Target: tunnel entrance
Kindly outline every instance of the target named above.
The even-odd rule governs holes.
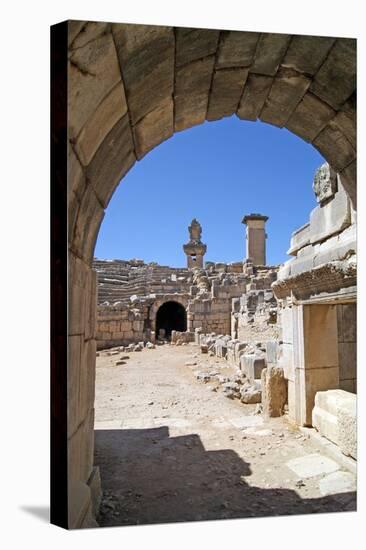
[[[156,333],[157,337],[170,339],[172,330],[176,330],[184,333],[187,329],[187,317],[185,307],[178,302],[170,301],[161,305],[157,312],[156,319]]]

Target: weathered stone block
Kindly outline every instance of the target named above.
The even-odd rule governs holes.
[[[110,199],[116,187],[122,178],[132,166],[136,160],[134,151],[134,147],[128,115],[124,115],[115,125],[105,138],[95,154],[91,162],[86,170],[86,175],[93,186],[95,192],[104,208],[108,205]]]
[[[310,218],[310,242],[313,244],[322,241],[343,230],[351,224],[351,217],[350,202],[342,186],[339,181],[338,191],[335,194],[333,199],[321,206],[316,207],[311,213]]]
[[[325,371],[327,367],[336,367],[338,370],[338,357],[337,340],[338,336],[337,321],[337,310],[335,305],[322,305],[318,304],[309,306],[303,307],[304,352],[304,358],[306,370],[317,369],[321,368]]]
[[[95,243],[100,225],[104,215],[104,210],[99,201],[91,185],[88,185],[85,190],[78,213],[72,243],[72,249],[85,259],[88,264],[91,263],[93,255]]]
[[[97,107],[79,134],[75,146],[76,150],[81,161],[86,166],[89,164],[95,153],[105,137],[118,121],[121,118],[127,113],[127,107],[126,100],[122,82],[119,82],[110,92]]]
[[[96,346],[96,342],[93,338],[93,340],[84,341],[82,347],[81,353],[80,378],[79,392],[78,396],[79,404],[79,422],[82,419],[87,417],[89,410],[93,408],[95,391],[95,366]]]
[[[80,412],[80,374],[82,366],[82,354],[84,351],[83,346],[84,344],[83,337],[79,335],[75,335],[68,338],[68,351],[67,374],[67,389],[68,429],[68,436],[72,435],[81,421],[82,419]]]
[[[335,41],[335,38],[329,37],[295,35],[293,35],[291,41],[281,65],[309,75],[315,75],[322,64]]]
[[[340,173],[350,165],[356,158],[356,151],[350,142],[340,130],[336,123],[332,119],[318,135],[313,142],[314,147],[324,156],[336,172]]]
[[[260,113],[267,98],[273,82],[273,77],[260,75],[249,73],[245,84],[244,89],[237,112],[237,116],[242,119],[256,121],[259,117]]]
[[[108,34],[102,35],[88,43],[84,46],[72,51],[69,59],[68,82],[68,129],[70,137],[76,138],[80,131],[103,99],[116,85],[121,80],[121,76],[115,48],[112,36],[109,32]]]
[[[286,128],[298,135],[307,141],[312,142],[329,121],[335,117],[336,111],[312,93],[307,92],[297,106],[286,123]]]
[[[315,399],[315,407],[313,413],[313,424],[321,434],[340,446],[343,453],[356,459],[357,453],[357,400],[356,395],[339,389],[317,392]]]
[[[245,68],[224,69],[216,70],[214,74],[207,112],[207,120],[216,120],[234,114],[237,110],[244,86],[248,73],[248,69]]]
[[[315,76],[310,89],[313,93],[322,99],[335,109],[338,109],[350,96],[356,87],[356,72],[357,68],[356,55],[356,39],[340,38],[336,41],[323,64]]]
[[[259,33],[253,32],[231,31],[222,31],[219,46],[217,60],[217,68],[234,67],[249,67],[253,61],[257,44],[259,37]]]
[[[274,79],[272,86],[260,115],[261,120],[275,125],[280,127],[284,126],[309,87],[311,79],[291,69],[280,68]]]
[[[298,251],[309,244],[310,240],[310,223],[306,223],[298,229],[292,233],[291,238],[290,244],[290,248],[287,253],[287,254],[296,256]]]
[[[265,343],[266,350],[266,356],[267,364],[271,363],[272,364],[276,364],[278,359],[278,351],[279,353],[278,346],[278,342],[274,340],[270,340]]]
[[[263,411],[266,416],[273,417],[282,416],[284,407],[287,401],[287,384],[284,375],[283,369],[279,367],[271,366],[262,370],[261,376],[262,386],[262,399]]]
[[[175,118],[175,130],[178,131],[204,122],[206,117],[214,63],[216,57],[213,56],[195,61],[176,69],[175,96],[174,95]]]
[[[174,32],[171,27],[144,25],[113,24],[112,29],[122,73],[132,124],[134,125],[146,115],[155,109],[171,96],[173,92],[174,74]]]
[[[356,358],[357,350],[357,346],[356,342],[345,342],[343,343],[339,343],[338,347],[339,353],[339,373],[340,379],[357,379],[357,363]]]
[[[220,31],[214,30],[187,28],[176,28],[176,66],[179,67],[195,60],[214,54],[217,48]]]
[[[171,97],[168,97],[140,120],[134,128],[134,132],[136,147],[136,155],[139,160],[149,151],[163,141],[167,139],[172,135],[174,130],[173,107],[173,101]]]
[[[250,69],[251,72],[262,75],[274,76],[275,75],[287,48],[291,37],[288,35],[284,34],[263,33],[260,36],[256,50],[255,60]]]
[[[266,361],[264,357],[260,357],[253,355],[247,354],[243,354],[240,358],[240,368],[246,375],[249,380],[260,379],[262,370],[266,367]]]

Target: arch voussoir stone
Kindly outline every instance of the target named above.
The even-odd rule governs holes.
[[[291,69],[280,67],[274,79],[269,93],[259,117],[263,121],[281,127],[283,127],[291,116],[296,107],[305,94],[311,83],[311,79],[300,73]]]
[[[330,121],[313,142],[314,145],[329,163],[336,172],[342,172],[356,157],[356,151],[348,140],[333,121]]]
[[[68,130],[70,138],[76,139],[79,133],[87,121],[94,113],[96,109],[103,99],[116,85],[121,79],[118,61],[112,36],[109,32],[108,34],[103,34],[96,39],[82,47],[70,51],[69,60],[68,108],[69,114],[69,123]]]
[[[128,109],[132,126],[134,126],[173,94],[174,78],[174,52],[175,45],[174,32],[171,27],[163,27],[144,25],[133,25],[113,24],[112,31],[118,56],[128,104]]]
[[[86,170],[87,179],[92,183],[95,192],[104,208],[106,208],[113,193],[120,180],[128,171],[132,166],[136,160],[129,118],[126,113],[115,125],[103,141]]]
[[[241,119],[255,121],[258,119],[273,83],[273,77],[249,73],[237,112],[237,116]]]
[[[292,38],[287,51],[281,63],[282,67],[292,68],[298,72],[310,76],[314,76],[324,61],[335,42],[335,38],[329,37],[295,35]]]
[[[286,123],[286,128],[298,135],[308,142],[312,142],[331,119],[332,120],[335,116],[337,112],[326,103],[310,92],[307,92],[301,100]]]
[[[220,35],[220,41],[218,51],[216,66],[217,69],[238,67],[242,68],[251,66],[253,62],[259,37],[259,33],[253,32],[231,31],[222,31]]]
[[[204,122],[206,117],[207,109],[215,59],[215,55],[200,59],[176,68],[175,77],[174,103],[175,109],[174,131],[177,131],[185,129]]]
[[[216,53],[220,34],[220,30],[212,30],[188,28],[175,28],[175,35],[176,46],[175,57],[175,63],[177,68],[192,62],[209,56]]]
[[[267,76],[274,76],[277,72],[291,39],[291,36],[286,34],[262,33],[259,39],[253,64],[251,65],[250,72]]]
[[[215,71],[214,73],[211,91],[209,99],[208,109],[206,118],[210,121],[233,115],[237,110],[243,90],[248,74],[248,68],[224,68]]]
[[[309,90],[336,110],[340,109],[356,88],[356,72],[357,68],[356,57],[356,40],[343,38],[336,40],[327,57],[315,76]]]
[[[88,120],[79,134],[75,144],[75,148],[81,161],[85,167],[88,165],[104,139],[120,118],[121,119],[127,112],[127,106],[123,84],[121,79],[116,85],[105,97]]]

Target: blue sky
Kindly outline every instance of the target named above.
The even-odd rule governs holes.
[[[176,134],[150,152],[131,169],[116,190],[108,206],[97,240],[95,256],[99,258],[121,259],[140,258],[147,262],[154,261],[164,265],[185,266],[185,257],[182,246],[188,239],[188,225],[195,216],[202,225],[202,240],[208,245],[205,260],[229,262],[243,260],[245,256],[245,226],[240,223],[244,215],[253,212],[267,214],[267,263],[274,264],[286,261],[292,231],[308,221],[310,212],[316,205],[312,184],[314,172],[325,160],[312,146],[286,130],[259,122],[246,122],[234,116],[215,122],[208,122]]]

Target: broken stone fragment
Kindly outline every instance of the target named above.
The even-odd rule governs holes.
[[[241,387],[240,392],[240,401],[246,404],[256,404],[261,402],[262,396],[262,392],[258,385],[253,385],[246,383]]]
[[[262,396],[263,410],[265,414],[270,417],[277,417],[283,415],[284,407],[287,401],[287,385],[283,369],[279,367],[271,366],[262,370]]]

